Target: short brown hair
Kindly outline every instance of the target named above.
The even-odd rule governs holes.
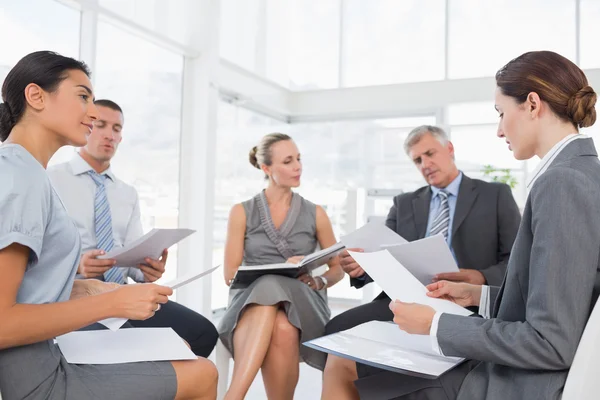
[[[549,51],[533,51],[525,53],[509,62],[496,73],[496,84],[504,95],[512,97],[520,104],[524,103],[531,92],[537,93],[541,100],[547,103],[553,112],[561,119],[567,122],[571,122],[575,127],[587,127],[593,125],[596,119],[595,105],[597,96],[594,90],[589,86],[587,78],[581,69],[568,59],[556,53]]]

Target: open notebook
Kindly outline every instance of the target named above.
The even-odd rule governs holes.
[[[286,263],[249,266],[240,266],[231,285],[232,289],[246,288],[253,282],[260,277],[264,275],[278,275],[296,278],[313,270],[325,264],[338,255],[345,247],[341,242],[334,245],[306,256],[297,264]]]
[[[378,321],[371,321],[347,330],[305,342],[304,345],[311,348],[364,364],[394,372],[416,376],[433,380],[463,362],[463,358],[448,357],[442,356],[434,352],[431,339],[428,335],[413,335],[402,331],[395,323]]]

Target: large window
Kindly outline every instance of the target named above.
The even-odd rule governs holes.
[[[405,0],[401,1],[391,0],[345,0],[344,9],[342,63],[342,82],[344,86],[361,86],[444,79],[444,54],[445,4],[444,0]]]
[[[195,20],[189,17],[193,11],[196,0],[178,0],[174,1],[164,0],[99,0],[99,5],[104,8],[122,17],[130,20],[150,30],[182,44],[188,44],[190,25]]]
[[[95,75],[95,90],[97,99],[105,98],[115,101],[123,108],[125,121],[122,141],[112,165],[116,175],[136,188],[139,194],[143,225],[145,232],[154,227],[170,228],[178,226],[179,178],[183,56],[173,53],[101,21],[98,25],[97,61]],[[170,252],[165,280],[176,277],[176,248],[172,248]]]
[[[534,50],[550,50],[555,51],[574,61],[575,57],[576,30],[575,25],[575,0],[532,0],[528,1],[512,0],[481,1],[475,0],[449,0],[449,43],[448,68],[449,78],[466,78],[484,76],[493,76],[498,69],[512,59],[527,51]],[[595,46],[595,35],[590,40]]]
[[[263,77],[295,90],[338,87],[339,81],[339,48],[341,0],[222,0],[221,5],[220,38],[220,53],[223,58]]]
[[[332,88],[339,86],[340,13],[342,0],[268,0],[267,4],[266,55],[266,77],[281,83],[293,90]]]
[[[0,0],[0,35],[4,38],[0,55],[0,87],[5,77],[16,62],[29,53],[41,50],[51,50],[70,57],[79,58],[79,41],[80,13],[53,0],[31,0],[27,2],[8,0]],[[70,146],[59,150],[51,160],[50,165],[66,161],[71,157],[73,150]],[[52,14],[52,18],[47,17]]]
[[[246,0],[241,2],[236,0],[222,0],[220,3],[221,8],[220,13],[220,31],[219,35],[220,45],[220,54],[223,58],[236,64],[245,69],[253,72],[260,73],[259,69],[264,68],[264,60],[259,60],[259,56],[257,56],[257,45],[261,39],[260,35],[260,27],[265,25],[260,13],[264,14],[264,10],[261,6],[261,0]],[[264,52],[261,56],[264,58]]]
[[[597,23],[600,19],[600,1],[596,0],[580,0],[580,64],[582,68],[600,68],[600,53],[598,50],[598,38],[600,38],[600,24]]]

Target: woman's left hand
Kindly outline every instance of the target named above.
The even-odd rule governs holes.
[[[304,274],[297,278],[297,279],[308,285],[308,286],[314,290],[320,290],[323,288],[323,284],[322,280],[318,279],[316,279],[308,274]]]
[[[397,324],[400,328],[408,333],[412,334],[429,335],[430,333],[432,322],[436,312],[432,307],[425,305],[413,303],[405,303],[398,300],[390,302],[389,307],[394,315],[393,322]]]
[[[73,284],[73,286],[70,298],[75,299],[95,295],[104,293],[116,289],[122,285],[115,283],[109,283],[105,282],[95,279],[76,279]]]

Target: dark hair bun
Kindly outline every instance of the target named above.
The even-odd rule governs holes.
[[[597,95],[591,86],[585,86],[570,98],[567,107],[567,114],[575,125],[579,127],[588,127],[593,125],[596,119],[596,111],[595,107]]]
[[[255,146],[250,150],[249,155],[249,160],[252,166],[253,166],[258,169],[260,169],[260,165],[259,165],[257,157],[258,148],[259,147]]]
[[[11,131],[14,126],[14,120],[7,104],[5,103],[0,103],[0,141],[5,141],[8,137]]]

